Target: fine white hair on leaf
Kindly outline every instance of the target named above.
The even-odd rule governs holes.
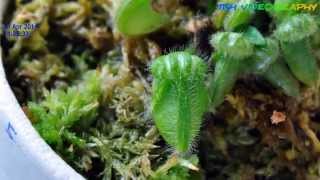
[[[200,129],[202,120],[202,115],[207,109],[208,102],[209,98],[207,88],[205,83],[206,71],[206,65],[203,59],[184,51],[176,52],[160,57],[153,62],[151,70],[154,80],[152,100],[152,112],[155,123],[161,135],[166,141],[170,145],[175,148],[177,152],[184,153],[192,146],[193,140],[197,135]]]

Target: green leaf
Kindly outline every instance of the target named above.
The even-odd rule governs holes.
[[[242,63],[252,56],[254,52],[254,48],[252,44],[242,33],[226,32],[220,32],[213,35],[210,42],[212,46],[216,49],[216,56],[213,58],[217,58],[215,67],[215,71],[213,77],[210,81],[209,87],[210,89],[209,91],[211,99],[211,103],[214,108],[218,107],[224,100],[225,95],[229,93],[232,89],[236,81],[242,66]]]
[[[154,79],[153,82],[152,107],[153,117],[162,137],[179,152],[186,152],[191,147],[192,143],[200,128],[203,113],[207,110],[208,96],[207,90],[205,84],[206,67],[202,59],[186,52],[176,52],[157,58],[154,62],[151,68]]]
[[[300,93],[299,90],[299,84],[297,80],[293,77],[291,73],[287,67],[283,62],[279,61],[278,61],[271,65],[271,66],[263,75],[263,77],[267,80],[273,85],[283,90],[286,95],[294,97],[298,97]]]
[[[168,15],[161,14],[152,9],[151,2],[150,0],[123,0],[116,14],[115,23],[118,30],[125,35],[130,36],[136,36],[146,34],[154,31],[161,27],[165,24],[168,23],[169,19]]]
[[[315,56],[313,54],[308,40],[302,40],[292,43],[281,43],[281,45],[283,52],[284,58],[293,74],[294,74],[296,78],[305,84],[309,86],[313,85],[318,81],[319,77],[319,70]]]
[[[249,73],[259,73],[257,74],[264,73],[269,68],[271,64],[272,64],[278,59],[280,52],[278,42],[272,39],[268,38],[266,38],[266,42],[265,46],[260,47],[256,47],[254,55],[247,60],[243,62],[242,67],[242,71]]]
[[[211,45],[215,48],[218,53],[222,53],[225,57],[226,56],[239,60],[241,60],[247,58],[253,54],[254,50],[254,48],[252,44],[242,33],[226,32],[219,32],[215,34],[214,34],[211,39],[210,41]]]
[[[265,45],[266,43],[266,42],[263,36],[257,29],[257,28],[251,26],[249,27],[248,27],[246,31],[245,30],[244,35],[252,44],[257,45]]]
[[[283,42],[292,42],[299,41],[311,36],[313,34],[318,30],[317,24],[315,20],[312,15],[306,14],[300,14],[298,15],[292,16],[287,18],[283,20],[283,22],[278,25],[276,30],[274,34],[276,38]]]
[[[236,81],[239,74],[240,65],[240,61],[236,59],[224,56],[221,56],[217,61],[216,65],[215,66],[215,71],[211,82],[210,83],[210,92],[211,100],[213,108],[219,107],[218,106],[222,103],[223,103],[225,97],[232,89]]]
[[[255,0],[240,0],[237,4],[237,9],[233,11],[229,12],[224,20],[224,29],[227,31],[233,31],[240,27],[249,23],[251,19],[254,14],[254,12],[252,9],[248,8],[246,8],[246,6],[255,2]]]

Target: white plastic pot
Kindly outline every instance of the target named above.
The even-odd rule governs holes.
[[[2,52],[0,48],[0,180],[83,180],[84,178],[80,175],[61,159],[44,141],[35,130],[22,110],[15,97],[6,79],[2,63]],[[2,17],[6,8],[7,0],[0,0],[0,22],[2,25]]]

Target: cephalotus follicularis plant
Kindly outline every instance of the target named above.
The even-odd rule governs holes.
[[[188,151],[193,140],[197,134],[200,128],[203,113],[206,111],[209,99],[207,88],[205,84],[205,80],[207,68],[203,60],[197,56],[191,54],[187,52],[179,51],[181,52],[174,52],[160,57],[152,64],[151,69],[153,77],[152,108],[153,115],[156,125],[164,139],[179,152],[182,153]]]
[[[273,16],[277,25],[276,31],[269,37],[264,37],[255,27],[247,26],[253,18],[255,12],[248,10],[237,10],[222,14],[217,12],[219,22],[214,23],[220,31],[212,35],[210,42],[214,49],[214,53],[212,61],[215,65],[213,74],[208,73],[206,62],[199,57],[186,51],[173,52],[155,59],[151,67],[153,77],[152,98],[152,112],[155,123],[161,135],[168,144],[172,146],[179,156],[183,158],[192,147],[194,140],[200,129],[204,112],[214,110],[223,103],[225,97],[232,89],[239,76],[245,74],[254,74],[263,78],[276,87],[280,89],[288,96],[299,97],[299,81],[310,87],[317,82],[319,73],[317,63],[311,51],[308,39],[319,29],[312,15],[306,14],[277,13],[273,12]],[[146,34],[156,30],[170,21],[170,15],[156,12],[151,5],[151,0],[124,0],[116,15],[116,26],[121,33],[127,36],[134,36]],[[231,2],[244,3],[253,3],[255,0],[244,0],[236,1],[230,0]]]
[[[223,102],[225,97],[232,89],[238,77],[242,74],[254,74],[262,77],[289,96],[295,97],[299,97],[299,83],[293,76],[284,61],[279,54],[285,50],[280,49],[277,40],[270,38],[265,38],[254,28],[251,27],[247,30],[251,33],[227,32],[220,32],[213,35],[210,42],[215,49],[215,55],[212,57],[215,64],[214,72],[211,78],[207,78],[208,74],[206,65],[201,58],[184,51],[170,53],[154,60],[151,69],[153,77],[152,112],[155,123],[161,134],[168,144],[172,146],[179,154],[185,154],[192,146],[194,139],[199,132],[204,113],[210,109],[216,108]],[[261,40],[253,42],[254,38]],[[311,71],[307,73],[315,73]],[[208,83],[206,79],[210,79]]]
[[[319,77],[319,71],[316,59],[312,53],[310,44],[309,39],[313,34],[317,32],[318,28],[316,22],[312,16],[307,14],[300,14],[284,18],[281,23],[277,27],[275,33],[275,37],[280,41],[283,54],[284,58],[288,65],[291,70],[297,79],[309,86],[314,85],[318,81]]]
[[[193,165],[187,163],[188,155],[193,146],[195,137],[197,136],[201,126],[203,118],[203,114],[211,108],[217,108],[224,100],[225,95],[231,91],[240,73],[253,73],[265,77],[268,81],[284,90],[285,93],[291,96],[296,96],[299,92],[299,86],[296,80],[292,76],[287,67],[278,60],[279,50],[274,51],[274,48],[278,49],[278,45],[276,41],[271,39],[265,39],[265,45],[256,48],[242,33],[228,32],[224,32],[213,35],[212,44],[216,48],[215,63],[215,70],[213,75],[208,75],[206,63],[203,59],[186,51],[173,52],[159,57],[152,63],[151,70],[153,76],[152,93],[152,114],[157,128],[164,139],[176,152],[173,158],[177,160],[176,163],[184,162],[189,168]]]

